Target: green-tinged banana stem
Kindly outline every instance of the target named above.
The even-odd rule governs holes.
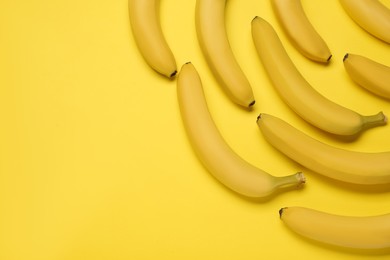
[[[306,182],[306,179],[303,173],[302,172],[298,172],[296,173],[291,175],[279,177],[275,177],[274,183],[275,187],[280,188],[288,187],[292,186],[294,187],[298,187],[302,185]]]
[[[363,126],[365,128],[369,128],[387,124],[387,118],[384,114],[383,112],[376,113],[378,114],[367,116],[362,116]]]
[[[209,111],[203,89],[202,83],[199,74],[192,63],[186,63],[182,67],[178,75],[177,86],[178,101],[183,122],[187,135],[195,153],[201,162],[210,173],[220,182],[237,193],[247,197],[256,198],[261,198],[268,197],[277,191],[287,186],[291,186],[300,187],[305,181],[304,177],[302,173],[298,173],[288,176],[276,177],[254,166],[243,159],[228,145],[219,132]]]

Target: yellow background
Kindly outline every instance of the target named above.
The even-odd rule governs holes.
[[[126,0],[109,1],[97,0],[0,0],[0,260],[124,259],[313,259],[388,259],[389,255],[369,255],[325,246],[305,240],[289,231],[278,218],[278,211],[281,207],[299,205],[339,214],[352,215],[370,215],[390,212],[390,191],[366,190],[341,184],[304,169],[275,150],[263,139],[255,123],[258,113],[265,112],[279,116],[310,135],[332,145],[356,151],[390,151],[390,125],[369,130],[353,142],[340,141],[313,128],[293,113],[278,97],[264,72],[251,38],[250,21],[257,15],[267,19],[276,29],[296,66],[313,86],[330,99],[363,114],[373,114],[381,110],[390,116],[390,102],[373,95],[354,84],[343,70],[342,59],[346,52],[364,55],[390,66],[389,45],[372,37],[351,21],[337,1],[302,1],[309,19],[328,44],[334,55],[329,66],[312,63],[293,48],[275,19],[269,1],[255,0],[229,0],[226,11],[228,33],[234,53],[252,85],[257,102],[253,111],[248,112],[233,104],[221,90],[208,69],[197,42],[194,24],[195,0],[161,0],[161,17],[163,30],[180,67],[187,61],[193,62],[202,78],[211,114],[228,144],[247,161],[279,177],[303,169],[308,180],[304,189],[285,192],[265,202],[254,202],[238,196],[221,185],[205,170],[196,157],[187,139],[180,117],[176,95],[176,80],[167,80],[150,69],[139,54],[131,34]],[[390,0],[382,0],[384,4],[390,7]]]

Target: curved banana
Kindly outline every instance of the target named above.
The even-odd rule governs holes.
[[[354,22],[358,24],[362,28],[374,36],[390,44],[390,9],[377,0],[340,0],[340,2],[346,12]]]
[[[163,34],[159,19],[159,10],[160,0],[129,0],[128,4],[129,6],[129,11],[130,23],[135,41],[141,54],[149,66],[159,73],[169,78],[173,78],[177,72],[177,65],[173,54]]]
[[[354,82],[372,92],[380,96],[390,99],[390,67],[363,56],[354,54],[347,53],[344,57],[343,61],[345,70]]]
[[[327,44],[312,25],[305,13],[300,0],[272,0],[271,2],[275,13],[282,27],[295,47],[306,57],[314,61],[325,63],[329,62],[332,56]]]
[[[207,62],[212,72],[221,86],[230,98],[236,103],[245,107],[250,107],[254,105],[255,101],[250,83],[239,65],[232,51],[226,31],[225,22],[225,8],[226,0],[196,0],[196,28],[199,44]]]
[[[265,69],[270,79],[278,93],[290,108],[305,120],[315,126],[327,132],[338,135],[356,135],[366,128],[384,124],[384,116],[373,115],[369,116],[363,116],[332,101],[326,98],[314,89],[307,81],[297,69],[284,48],[277,34],[271,25],[265,20],[259,17],[255,17],[252,21],[252,34],[255,46]]]
[[[275,177],[251,165],[236,154],[227,144],[219,132],[209,112],[204,94],[201,80],[198,73],[195,68],[191,63],[186,63],[182,67],[177,80],[177,86],[178,100],[183,121],[187,134],[198,157],[203,164],[214,177],[226,186],[238,193],[245,196],[259,198],[268,196],[280,188],[287,186],[301,186],[305,181],[303,174],[299,173],[282,177]]]
[[[308,207],[287,207],[280,209],[279,213],[281,219],[288,228],[302,236],[320,242],[340,247],[360,249],[386,249],[390,248],[390,214],[377,215],[371,216],[346,216],[327,213],[309,208]]]
[[[275,148],[294,161],[307,168],[326,177],[341,181],[348,183],[364,185],[390,184],[390,151],[373,153],[351,151],[334,147],[319,141],[307,135],[281,119],[267,114],[260,114],[257,120],[257,124],[265,139]]]

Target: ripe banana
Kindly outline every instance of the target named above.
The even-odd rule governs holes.
[[[390,214],[377,215],[371,216],[347,216],[331,214],[309,208],[301,207],[287,207],[280,209],[279,213],[281,219],[288,228],[302,236],[323,243],[345,248],[364,249],[386,249],[390,248]]]
[[[306,57],[314,61],[326,63],[331,59],[332,55],[326,43],[312,25],[305,13],[300,0],[272,0],[271,2],[275,13],[282,27],[295,47]]]
[[[191,143],[198,157],[203,164],[214,177],[226,186],[239,194],[250,197],[261,198],[270,195],[281,188],[288,186],[301,186],[305,181],[303,173],[296,173],[292,175],[280,177],[273,176],[261,170],[250,164],[236,154],[227,144],[219,132],[209,112],[204,94],[201,80],[197,71],[191,63],[186,63],[182,67],[177,80],[177,92],[179,105],[184,125]]]
[[[225,23],[225,10],[226,0],[196,0],[196,30],[199,44],[210,69],[221,86],[230,98],[236,103],[245,107],[252,107],[255,103],[252,88],[247,78],[237,61],[232,51],[227,35]]]
[[[343,61],[345,70],[354,82],[372,92],[380,96],[390,99],[390,67],[363,56],[354,54],[347,53],[344,57]]]
[[[257,124],[265,139],[275,148],[299,164],[313,171],[329,178],[349,183],[364,185],[390,184],[390,151],[384,152],[371,153],[351,151],[334,147],[319,141],[307,135],[281,119],[268,114],[260,114],[257,120]]]
[[[326,98],[313,88],[297,69],[284,48],[277,34],[271,25],[265,20],[259,17],[255,17],[252,21],[252,34],[255,46],[260,58],[269,77],[274,86],[281,97],[286,103],[294,111],[305,120],[315,126],[327,132],[338,135],[356,135],[366,128],[384,124],[384,118],[383,114],[366,116],[361,115]]]
[[[141,54],[149,66],[159,73],[169,78],[173,78],[177,72],[176,62],[173,54],[163,34],[159,18],[159,12],[160,0],[129,0],[128,4],[129,6],[129,11],[130,23],[135,41]]]
[[[340,2],[346,12],[354,22],[358,24],[362,28],[374,36],[390,44],[390,9],[388,8],[378,0],[340,0]]]

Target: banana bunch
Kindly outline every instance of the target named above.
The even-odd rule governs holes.
[[[363,56],[354,54],[347,53],[344,57],[343,62],[345,70],[354,82],[375,94],[390,99],[390,67]]]
[[[177,98],[185,131],[195,153],[199,160],[213,177],[229,189],[243,196],[253,198],[266,198],[286,188],[300,188],[305,182],[305,176],[300,172],[283,176],[275,176],[252,165],[239,156],[225,141],[219,131],[209,111],[201,79],[194,65],[190,62],[183,65],[178,73],[174,56],[163,35],[159,20],[159,0],[129,0],[130,22],[135,41],[142,55],[151,68],[169,78],[174,78],[177,73]],[[255,48],[270,79],[277,92],[290,108],[306,121],[317,128],[336,135],[345,136],[354,136],[369,128],[387,124],[387,119],[383,112],[371,115],[362,115],[328,99],[315,90],[299,71],[289,56],[273,27],[264,19],[257,16],[251,22],[251,34]],[[281,119],[269,114],[261,113],[257,119],[257,125],[267,142],[291,159],[306,168],[334,180],[359,185],[390,185],[390,151],[371,153],[351,151],[334,147],[313,138],[307,135]],[[360,217],[335,215],[303,207],[286,207],[279,210],[281,220],[291,229],[301,235],[320,242],[342,247],[369,249],[390,248],[390,214]],[[195,7],[195,27],[200,48],[211,71],[226,93],[234,103],[246,108],[251,108],[255,101],[250,83],[236,60],[228,40],[225,24],[225,10],[226,0],[197,0]],[[316,62],[329,63],[332,55],[327,45],[310,22],[304,11],[300,0],[271,0],[275,16],[293,44],[305,57]],[[343,63],[345,70],[354,82],[376,94],[390,99],[390,68],[384,65],[362,56],[349,53],[344,56]],[[378,38],[390,43],[390,11],[377,0],[339,0],[347,13],[363,28]]]
[[[160,0],[129,0],[128,4],[129,10],[130,23],[134,39],[138,47],[141,54],[149,66],[159,73],[169,78],[173,78],[177,72],[177,67],[175,58],[164,36],[159,19],[159,12]]]
[[[313,26],[306,15],[301,3],[301,0],[272,0],[271,2],[274,11],[282,27],[296,48],[305,56],[311,60],[324,63],[328,63],[331,59],[332,55],[327,44]]]
[[[346,12],[351,18],[355,22],[362,28],[372,35],[385,42],[390,43],[390,9],[377,0],[340,0],[340,2]]]
[[[293,231],[300,235],[319,242],[339,247],[359,249],[386,249],[390,248],[390,213],[386,214],[371,216],[345,216],[332,214],[304,207],[287,207],[280,209],[279,214],[281,219],[285,225]]]
[[[363,152],[350,151],[334,147],[319,141],[305,134],[291,125],[279,118],[268,114],[260,114],[257,121],[258,126],[265,139],[274,147],[288,157],[305,167],[326,177],[349,183],[363,185],[367,185],[390,184],[390,152],[367,153]]]
[[[210,69],[227,95],[237,104],[247,108],[252,107],[255,103],[252,88],[247,78],[238,63],[231,48],[226,31],[225,20],[225,10],[226,0],[196,0],[195,22],[197,35],[199,44]]]
[[[382,113],[366,116],[361,115],[328,99],[315,90],[302,75],[289,57],[272,25],[262,18],[257,16],[252,21],[252,35],[255,46],[264,67],[275,88],[282,98],[290,107],[294,111],[305,120],[311,124],[327,132],[338,135],[355,135],[369,127],[385,124],[385,118]]]
[[[177,89],[178,101],[184,125],[189,139],[198,157],[208,171],[219,181],[232,190],[240,194],[248,197],[261,198],[271,195],[281,188],[293,186],[300,187],[305,181],[304,175],[300,172],[291,175],[280,177],[273,176],[262,170],[250,164],[236,154],[227,144],[219,132],[209,112],[206,100],[204,95],[202,83],[199,74],[192,63],[186,63],[182,67],[177,80]]]

